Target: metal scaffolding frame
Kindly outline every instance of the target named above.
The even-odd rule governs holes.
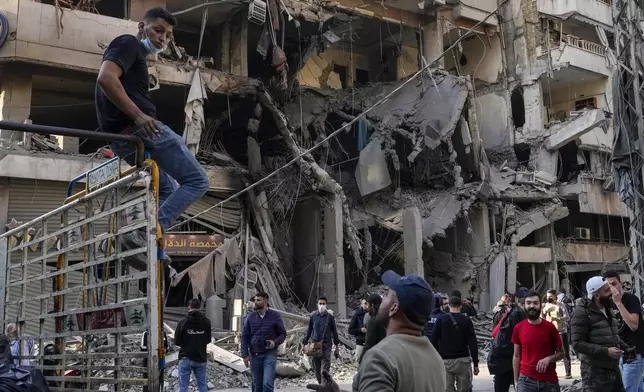
[[[120,172],[118,176],[93,188],[87,185],[86,190],[69,197],[62,206],[0,235],[0,326],[13,321],[20,326],[18,339],[23,342],[30,338],[39,343],[38,355],[21,357],[33,362],[34,367],[44,372],[52,391],[96,390],[99,385],[113,385],[118,391],[135,384],[156,392],[163,389],[163,369],[165,365],[165,348],[163,344],[163,271],[158,248],[160,244],[158,221],[158,170],[154,163],[144,162],[145,156],[143,141],[136,136],[105,133],[76,129],[0,121],[0,129],[45,135],[55,135],[132,143],[135,147],[136,169]],[[85,338],[94,334],[115,336],[114,352],[92,352]],[[145,246],[123,252],[120,246],[122,235],[138,229],[143,229],[148,240]],[[122,346],[122,335],[134,332],[148,333],[147,349],[134,352]],[[147,270],[138,273],[130,272],[125,259],[136,254],[145,254]],[[120,216],[131,206],[142,206],[144,217],[121,227]],[[126,325],[125,318],[128,307],[144,305],[145,321]],[[127,284],[131,281],[146,281],[146,293],[128,295]],[[83,336],[83,343],[77,352],[67,352],[67,339],[73,336]],[[100,243],[104,240],[114,241],[114,251],[101,256]],[[68,255],[83,249],[82,263],[69,263]],[[95,213],[92,201],[100,197],[106,211]],[[79,295],[83,303],[69,307],[65,298]],[[71,243],[71,232],[82,228],[85,232],[81,239]],[[45,341],[55,341],[55,354],[45,353]],[[82,283],[71,282],[68,276],[74,272],[82,272]],[[49,251],[48,241],[60,239],[60,249]],[[25,332],[27,323],[37,325],[37,336]],[[142,180],[145,184],[143,190],[132,192],[133,184]],[[64,372],[70,369],[81,371],[79,376],[63,376]],[[8,238],[18,234],[24,242],[11,244]],[[29,303],[39,304],[37,313],[26,311]],[[89,172],[74,179],[68,190],[73,190],[73,184],[86,176],[89,184]],[[72,223],[69,215],[72,211],[83,216]],[[109,230],[103,233],[94,231],[100,223]],[[142,367],[131,364],[134,359],[144,359]],[[113,293],[115,301],[107,301],[109,291]],[[46,326],[53,327],[54,332],[46,332]],[[143,167],[148,167],[152,174],[147,173]],[[37,247],[41,249],[40,256],[36,252]],[[50,287],[53,279],[56,288]],[[113,319],[100,317],[111,315]],[[36,234],[30,235],[32,228]],[[100,268],[100,276],[95,275]]]
[[[632,254],[628,264],[633,280],[633,288],[636,294],[641,297],[644,286],[644,267],[640,255],[644,254],[644,224],[642,213],[644,206],[644,121],[642,104],[644,103],[644,85],[642,77],[644,69],[641,56],[641,51],[644,40],[642,33],[642,0],[613,0],[613,14],[614,40],[617,65],[613,78],[613,97],[614,124],[613,167],[616,189],[629,210],[630,224],[630,238]]]

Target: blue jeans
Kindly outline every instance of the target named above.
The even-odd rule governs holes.
[[[558,382],[554,383],[541,381],[533,379],[522,374],[520,374],[516,388],[517,392],[560,392],[560,387]]]
[[[277,354],[276,350],[269,351],[271,352],[256,354],[251,354],[251,359],[252,387],[252,392],[273,392],[274,388],[274,383],[276,375],[276,368]]]
[[[190,381],[191,372],[194,372],[198,387],[199,392],[208,392],[208,382],[206,370],[207,370],[207,362],[202,363],[193,361],[187,358],[180,359],[178,370],[179,372],[179,392],[188,392],[188,389]]]
[[[209,177],[185,144],[182,138],[166,125],[161,124],[160,128],[161,134],[152,140],[140,132],[134,132],[135,135],[141,138],[152,159],[156,162],[160,170],[159,199],[159,222],[163,231],[170,227],[173,223],[191,204],[201,198],[209,189]],[[111,146],[112,150],[129,164],[134,166],[134,145],[121,142],[113,142]],[[175,184],[174,180],[178,181],[179,187]]]
[[[637,354],[636,359],[632,362],[628,364],[623,364],[623,358],[620,358],[620,366],[625,392],[644,392],[644,359],[641,354]]]

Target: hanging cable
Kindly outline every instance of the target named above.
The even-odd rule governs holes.
[[[304,151],[282,166],[259,180],[220,202],[181,222],[174,225],[167,229],[168,231],[199,217],[255,188],[261,184],[272,178],[280,172],[296,163],[303,157],[320,147],[324,145],[331,139],[335,138],[340,132],[353,126],[357,122],[380,105],[385,102],[429,68],[446,54],[457,46],[468,33],[476,30],[488,20],[492,16],[509,0],[503,0],[494,11],[487,14],[485,18],[469,29],[467,33],[462,35],[449,47],[445,50],[436,58],[423,67],[412,76],[364,111],[359,114],[310,148]]]

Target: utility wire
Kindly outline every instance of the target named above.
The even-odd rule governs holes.
[[[167,231],[175,228],[201,216],[218,207],[234,199],[255,188],[269,179],[273,177],[278,173],[296,163],[304,156],[310,153],[326,143],[337,135],[342,131],[350,127],[378,106],[385,102],[409,83],[414,80],[432,65],[456,47],[470,32],[475,31],[500,9],[500,7],[510,0],[503,0],[492,12],[488,13],[484,19],[480,21],[461,36],[435,59],[428,63],[418,71],[411,77],[403,82],[397,87],[370,107],[366,109],[350,121],[339,128],[310,148],[302,152],[297,156],[282,166],[261,179],[243,189],[224,200],[214,205],[187,219],[168,228]]]

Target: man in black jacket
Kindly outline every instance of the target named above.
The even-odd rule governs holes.
[[[355,337],[356,342],[356,346],[354,359],[359,363],[360,356],[363,350],[366,337],[366,329],[364,325],[364,321],[365,315],[369,308],[369,305],[365,299],[362,299],[360,308],[356,311],[351,320],[349,327],[348,332]]]
[[[584,391],[623,392],[624,388],[618,362],[628,347],[619,336],[617,322],[611,313],[611,287],[606,279],[600,276],[594,276],[586,282],[587,298],[579,298],[573,313],[571,322],[572,330],[572,344],[581,362],[580,367]]]
[[[367,329],[364,347],[359,361],[361,361],[367,351],[376,345],[387,336],[387,327],[383,320],[376,317],[379,311],[380,306],[382,302],[382,297],[376,293],[369,296],[368,300],[370,312],[365,317],[365,326]]]
[[[636,295],[624,292],[619,274],[615,271],[606,271],[603,275],[611,286],[613,301],[615,305],[613,312],[618,322],[619,335],[624,341],[628,345],[635,348],[629,359],[626,354],[620,361],[620,365],[624,387],[627,392],[638,392],[644,390],[643,386],[644,376],[644,327],[641,323],[642,317],[642,308]]]
[[[525,295],[528,289],[520,288],[514,296],[513,296],[517,303],[510,303],[509,308],[500,318],[492,334],[493,339],[491,348],[488,354],[488,367],[490,374],[494,374],[494,388],[495,392],[508,392],[514,383],[513,361],[514,351],[514,346],[511,340],[514,327],[526,318],[523,308]]]
[[[463,300],[462,295],[462,293],[458,290],[453,290],[451,293],[450,298],[453,297],[457,297],[461,299],[462,301],[462,305],[461,312],[469,317],[477,317],[477,312],[473,305],[471,301],[467,299]]]
[[[175,331],[175,344],[180,347],[179,356],[179,392],[187,392],[190,381],[191,372],[194,372],[198,386],[199,392],[208,392],[208,381],[206,372],[207,368],[207,356],[206,347],[211,341],[211,325],[210,321],[204,314],[199,311],[201,304],[198,299],[191,299],[189,303],[187,316],[179,322]]]
[[[430,340],[443,359],[445,366],[448,392],[467,392],[471,389],[470,362],[474,364],[474,375],[478,375],[478,350],[476,334],[471,319],[461,312],[462,302],[461,298],[454,296],[449,299],[450,313],[444,314],[437,319]]]

